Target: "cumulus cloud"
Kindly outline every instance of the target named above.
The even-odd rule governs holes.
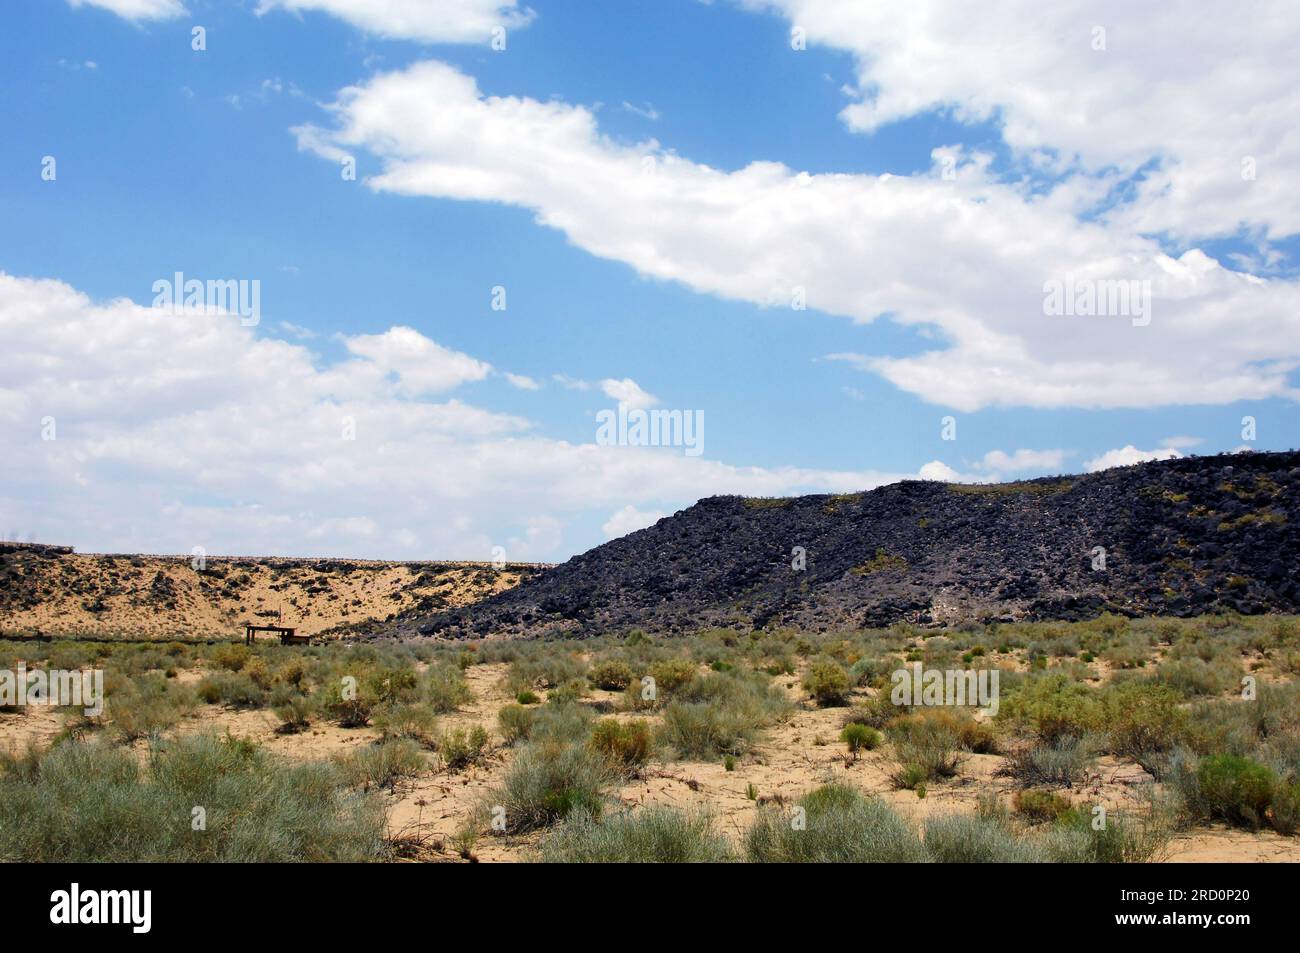
[[[998,477],[1035,471],[1045,471],[1060,472],[1063,467],[1066,451],[1058,449],[1039,450],[1027,449],[1019,449],[1010,454],[1000,450],[991,451],[985,454],[980,463],[980,469]]]
[[[451,395],[450,387],[480,379],[489,363],[442,347],[409,327],[343,339],[348,356],[326,365],[303,344],[263,336],[230,316],[193,312],[175,314],[124,300],[97,302],[59,281],[0,274],[0,446],[0,526],[20,534],[97,551],[242,553],[348,555],[382,558],[491,558],[493,547],[504,546],[510,558],[551,561],[600,541],[590,530],[621,506],[646,514],[722,492],[762,496],[865,490],[912,474],[739,466],[652,448],[575,444],[541,435],[527,419],[471,405]]]
[[[644,390],[631,378],[619,379],[606,379],[601,382],[601,389],[605,395],[632,410],[647,409],[658,404],[658,399]]]
[[[656,511],[642,511],[631,505],[627,505],[614,513],[610,517],[602,526],[602,530],[608,538],[617,538],[652,525],[665,516],[664,512]]]
[[[1133,180],[1134,198],[1106,212],[1114,220],[1143,233],[1168,231],[1186,238],[1238,234],[1244,223],[1274,238],[1300,233],[1300,204],[1286,171],[1300,165],[1300,138],[1293,118],[1300,113],[1300,88],[1294,81],[1294,52],[1300,45],[1300,21],[1290,0],[1250,0],[1240,5],[1198,4],[1193,12],[1179,5],[1137,4],[1122,0],[1012,0],[994,5],[971,4],[962,0],[913,0],[905,6],[847,0],[737,0],[745,8],[776,12],[804,31],[807,41],[850,52],[857,60],[857,85],[843,118],[854,129],[868,132],[921,113],[945,109],[961,121],[997,120],[1006,143],[1023,163],[1052,172],[1081,171],[1098,180],[1084,187],[1083,196],[1096,203],[1118,182]]]
[[[1059,449],[1018,449],[1011,453],[1001,450],[994,450],[987,453],[979,460],[969,466],[967,473],[957,470],[942,461],[931,461],[920,468],[919,478],[954,483],[981,483],[1000,482],[1007,479],[1022,478],[1061,472],[1069,452]]]
[[[67,0],[73,8],[89,6],[106,10],[130,21],[173,19],[184,15],[188,12],[179,0]],[[95,64],[88,64],[92,69]]]
[[[940,461],[932,461],[919,468],[918,479],[945,482],[966,482],[966,478],[961,474],[946,464]]]
[[[720,170],[682,158],[652,141],[633,146],[615,142],[601,133],[591,110],[557,101],[481,95],[473,79],[441,62],[422,62],[340,92],[330,125],[298,127],[299,145],[328,157],[365,150],[378,159],[381,171],[366,181],[371,188],[394,193],[507,203],[533,209],[540,224],[558,229],[593,255],[629,263],[644,275],[682,282],[699,292],[771,306],[802,295],[810,306],[866,324],[887,315],[939,342],[934,348],[902,356],[861,352],[840,357],[936,404],[967,411],[993,406],[1114,408],[1300,397],[1287,376],[1300,365],[1300,283],[1234,272],[1196,248],[1174,257],[1134,227],[1080,217],[1079,187],[1063,185],[1044,194],[991,176],[987,157],[962,153],[954,181],[935,168],[919,176],[798,173],[778,163],[756,162],[736,171]],[[1150,324],[1138,327],[1130,316],[1047,316],[1043,305],[1047,282],[1150,282]]]
[[[404,392],[411,395],[433,394],[454,389],[467,382],[483,380],[491,370],[491,366],[462,353],[444,348],[412,328],[399,326],[377,335],[363,335],[346,338],[345,345],[348,351],[366,360],[369,366],[380,372],[393,374]]]
[[[518,29],[527,26],[535,16],[532,10],[520,7],[517,0],[356,0],[262,0],[257,11],[260,15],[275,8],[295,12],[322,12],[340,19],[361,30],[385,38],[407,39],[427,43],[487,43],[496,28]]]
[[[1171,447],[1149,450],[1141,450],[1130,444],[1122,448],[1110,450],[1085,463],[1085,471],[1090,473],[1114,467],[1125,466],[1151,461],[1174,459],[1183,456],[1178,450]]]

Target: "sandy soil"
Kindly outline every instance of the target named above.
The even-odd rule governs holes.
[[[356,560],[296,560],[208,557],[201,572],[193,567],[190,557],[66,554],[51,558],[24,560],[22,576],[0,593],[0,617],[4,631],[61,635],[110,636],[126,633],[151,638],[235,637],[245,621],[273,622],[280,613],[284,623],[312,636],[345,624],[387,619],[411,609],[422,600],[436,608],[463,606],[517,584],[529,568],[509,565],[500,571],[485,563],[391,563]]]

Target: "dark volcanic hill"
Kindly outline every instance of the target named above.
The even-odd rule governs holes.
[[[388,635],[586,635],[622,631],[682,632],[710,626],[793,626],[815,630],[843,626],[879,626],[902,620],[923,624],[998,619],[1080,619],[1107,612],[1185,616],[1226,609],[1249,614],[1300,609],[1297,558],[1300,553],[1300,451],[1195,457],[1108,470],[1088,475],[983,486],[907,481],[852,495],[763,499],[712,497],[640,531],[607,543],[483,602],[392,627]],[[806,551],[806,569],[793,569],[795,546]]]

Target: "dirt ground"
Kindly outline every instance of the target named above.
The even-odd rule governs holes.
[[[422,605],[437,609],[463,606],[516,585],[532,568],[508,564],[500,570],[487,563],[399,563],[358,560],[207,557],[198,569],[192,557],[74,554],[39,557],[8,556],[9,564],[19,574],[0,587],[0,617],[6,632],[54,635],[109,636],[125,633],[137,638],[178,639],[234,637],[245,621],[272,622],[277,618],[309,636],[344,625],[384,620]]]

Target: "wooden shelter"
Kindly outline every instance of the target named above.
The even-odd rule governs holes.
[[[311,636],[296,634],[296,628],[279,625],[262,625],[251,623],[245,623],[245,645],[252,645],[256,638],[256,634],[260,632],[266,632],[278,634],[282,645],[309,644]]]

